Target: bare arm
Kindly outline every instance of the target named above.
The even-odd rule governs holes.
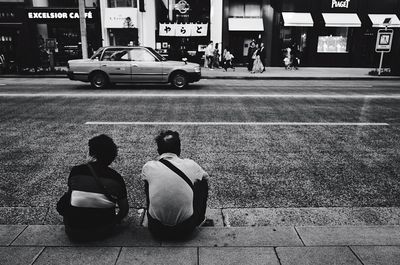
[[[124,217],[128,214],[129,210],[129,206],[127,198],[123,198],[125,199],[122,199],[117,202],[119,209],[117,216],[117,222],[120,223]]]

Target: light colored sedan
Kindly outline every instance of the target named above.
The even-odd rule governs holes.
[[[148,47],[129,47],[111,46],[101,48],[89,59],[68,60],[68,77],[72,80],[77,80],[91,83],[94,88],[104,88],[113,83],[169,83],[176,88],[185,88],[190,83],[199,81],[201,77],[200,64],[188,63],[185,61],[169,61],[152,49]]]

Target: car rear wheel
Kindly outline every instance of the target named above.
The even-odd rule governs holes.
[[[175,88],[181,89],[186,87],[188,84],[187,76],[183,73],[179,72],[174,74],[171,80],[171,85]]]
[[[109,82],[107,77],[104,73],[98,72],[97,72],[93,74],[92,75],[90,79],[91,84],[93,88],[102,89],[107,87]]]

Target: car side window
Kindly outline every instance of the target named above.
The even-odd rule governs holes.
[[[153,55],[146,50],[142,49],[133,49],[129,51],[131,60],[134,61],[145,61],[149,62],[156,61],[156,60]]]
[[[108,49],[104,51],[102,61],[129,61],[129,50],[125,49]]]

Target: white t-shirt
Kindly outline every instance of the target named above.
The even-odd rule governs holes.
[[[149,197],[150,203],[149,208],[149,212],[152,217],[158,220],[165,225],[173,226],[184,221],[193,215],[193,192],[190,186],[178,175],[173,171],[157,160],[158,161],[149,161],[143,166],[142,173],[142,178],[148,182],[149,186]],[[203,178],[208,178],[208,175],[197,163],[190,159],[181,159],[176,154],[170,153],[163,153],[158,159],[164,158],[181,170],[194,184],[196,180],[202,180]]]

